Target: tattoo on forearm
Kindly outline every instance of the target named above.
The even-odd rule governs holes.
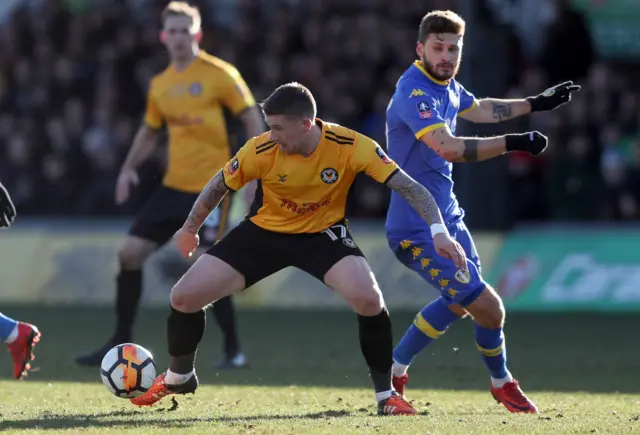
[[[221,170],[212,178],[202,191],[196,200],[190,213],[185,223],[185,228],[195,233],[199,230],[205,220],[220,202],[228,190],[224,182],[223,174]]]
[[[478,161],[478,142],[474,140],[465,140],[464,142],[463,161],[468,162],[474,162]]]
[[[439,223],[443,224],[443,220],[439,209],[434,197],[428,190],[410,177],[404,172],[400,170],[388,181],[387,186],[394,190],[404,197],[419,215],[430,225],[435,223]]]
[[[502,121],[508,119],[512,117],[512,106],[508,103],[492,103],[493,113],[493,118]]]

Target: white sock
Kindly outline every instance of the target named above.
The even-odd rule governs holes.
[[[177,374],[171,371],[172,370],[167,370],[165,377],[165,382],[170,385],[178,385],[184,383],[190,379],[195,373],[195,369],[190,372],[186,374]]]
[[[392,390],[388,390],[386,391],[381,392],[377,392],[375,393],[376,399],[376,401],[379,402],[388,398],[393,394],[393,391]]]
[[[506,376],[503,378],[497,379],[492,377],[491,380],[493,387],[498,388],[502,388],[506,383],[513,382],[513,376],[508,371]]]
[[[15,341],[18,337],[18,323],[16,323],[16,325],[5,341],[7,343],[11,343]]]
[[[409,365],[400,364],[395,361],[394,362],[392,368],[392,375],[398,377],[405,375],[408,369]]]

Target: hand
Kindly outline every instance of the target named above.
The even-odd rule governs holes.
[[[509,134],[505,136],[506,146],[507,152],[516,151],[524,151],[536,156],[540,154],[547,148],[548,142],[548,138],[539,132],[537,131],[534,131],[521,134]]]
[[[181,228],[174,234],[173,239],[179,251],[184,257],[188,258],[192,257],[192,256],[198,247],[199,243],[199,237],[197,233],[190,232],[184,228]]]
[[[578,92],[582,87],[578,85],[574,85],[572,81],[568,81],[552,87],[537,96],[525,98],[531,103],[532,112],[541,111],[550,111],[570,101],[572,92]]]
[[[115,201],[117,205],[121,205],[125,203],[128,199],[130,194],[130,184],[135,186],[139,184],[139,179],[137,174],[135,170],[123,168],[117,180],[116,187]]]
[[[0,228],[8,228],[13,221],[16,215],[16,210],[8,192],[4,186],[0,183]]]
[[[442,257],[453,260],[457,268],[464,270],[468,270],[466,254],[460,244],[452,238],[446,233],[438,233],[433,237],[434,246],[437,253]]]

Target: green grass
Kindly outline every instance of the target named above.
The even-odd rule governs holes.
[[[544,413],[538,416],[510,414],[488,394],[488,377],[474,346],[471,322],[465,321],[453,326],[447,334],[420,356],[412,367],[409,397],[423,414],[416,418],[381,418],[374,415],[373,396],[358,345],[355,315],[343,312],[248,311],[240,313],[240,333],[252,367],[241,371],[216,373],[212,366],[220,356],[220,341],[215,322],[211,321],[198,358],[198,372],[202,385],[195,396],[178,396],[179,407],[171,412],[169,399],[152,409],[137,409],[124,400],[112,397],[100,382],[97,369],[78,368],[72,363],[76,353],[101,343],[111,329],[111,310],[90,308],[28,308],[3,306],[4,313],[38,324],[44,335],[36,350],[35,370],[24,383],[11,380],[8,356],[0,361],[0,432],[18,433],[87,432],[103,434],[116,433],[270,433],[321,434],[369,433],[506,433],[630,433],[640,431],[640,348],[637,344],[638,316],[602,316],[591,314],[553,315],[513,315],[508,318],[507,335],[510,368]],[[160,370],[166,366],[165,321],[166,311],[144,311],[140,316],[136,341],[154,352]],[[397,340],[413,317],[413,313],[394,312],[392,316]]]

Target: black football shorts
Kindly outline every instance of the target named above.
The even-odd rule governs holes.
[[[207,254],[217,257],[231,266],[245,277],[245,286],[249,287],[259,281],[287,267],[292,266],[304,271],[324,282],[324,276],[338,261],[347,256],[365,256],[353,240],[346,220],[341,220],[320,233],[300,234],[288,234],[271,231],[261,228],[247,218],[233,229],[217,243],[208,250]]]

